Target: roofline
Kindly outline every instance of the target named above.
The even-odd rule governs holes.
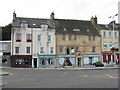
[[[15,18],[26,19],[33,19],[44,20],[49,20],[51,19],[45,18],[36,18],[24,17],[17,17]]]

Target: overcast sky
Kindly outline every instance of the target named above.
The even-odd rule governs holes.
[[[98,23],[101,24],[108,24],[112,19],[107,17],[112,16],[118,13],[118,1],[120,1],[120,0],[1,0],[0,3],[0,12],[1,10],[0,17],[0,26],[6,25],[12,22],[13,15],[13,11],[15,11],[18,17],[24,17],[41,18],[50,18],[50,14],[53,10],[55,13],[55,18],[62,19],[71,19],[86,20],[90,20],[91,16],[95,16],[95,14],[98,18]],[[118,17],[115,17],[115,19],[118,23]]]

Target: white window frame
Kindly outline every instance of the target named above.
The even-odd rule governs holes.
[[[21,28],[24,30],[26,30],[27,26],[25,23],[21,23]]]
[[[2,50],[7,50],[8,49],[8,45],[6,44],[1,44],[2,48]]]
[[[103,38],[106,38],[107,36],[107,34],[105,30],[103,33]]]
[[[42,34],[39,34],[37,38],[38,42],[42,42]]]
[[[26,53],[28,54],[32,53],[30,52],[31,50],[30,49],[32,48],[28,47],[26,47]],[[29,48],[29,52],[28,53],[28,48]]]
[[[52,40],[52,36],[50,35],[48,35],[48,42],[51,42]]]
[[[40,54],[44,54],[44,47],[40,47]],[[43,49],[43,50],[42,51],[42,49]]]
[[[111,49],[113,45],[113,43],[111,42],[109,42],[109,48]]]
[[[114,32],[114,38],[117,39],[118,39],[118,32]]]
[[[107,42],[104,42],[103,44],[103,48],[106,49],[107,47]],[[106,48],[105,46],[106,44]]]
[[[113,37],[112,33],[113,34],[110,30],[109,33],[109,38],[112,38]]]
[[[50,47],[50,54],[52,54],[54,53],[54,47]],[[51,52],[52,52],[53,53],[51,53]]]
[[[16,46],[15,49],[15,53],[18,54],[20,53],[20,47]],[[16,48],[18,48],[18,52],[16,52]]]

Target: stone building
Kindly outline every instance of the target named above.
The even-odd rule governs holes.
[[[96,28],[91,22],[91,21],[74,20],[58,19],[56,19],[56,55],[58,56],[57,61],[59,66],[70,66],[74,67],[76,66],[91,65],[96,62],[100,60],[101,60],[100,53],[101,55],[101,53],[100,36],[96,29]]]
[[[101,60],[101,41],[99,33],[96,27],[92,22],[97,23],[97,16],[96,19],[91,19],[91,21],[77,20],[56,19],[54,17],[54,12],[51,13],[50,18],[51,19],[29,18],[17,17],[15,11],[13,14],[13,20],[11,33],[11,37],[12,41],[11,64],[12,67],[33,67],[37,68],[56,67],[61,67],[68,66],[73,67],[85,65],[91,65],[96,62],[100,60]]]

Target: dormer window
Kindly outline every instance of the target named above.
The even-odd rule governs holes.
[[[26,30],[26,26],[28,26],[24,23],[22,23],[21,26],[22,29],[25,30]]]
[[[40,26],[42,30],[47,30],[48,29],[48,25],[45,24],[43,24],[41,25]]]
[[[87,33],[88,32],[91,30],[87,29]]]
[[[73,31],[80,31],[80,29],[73,29]]]
[[[68,29],[64,28],[63,30],[66,31]]]

